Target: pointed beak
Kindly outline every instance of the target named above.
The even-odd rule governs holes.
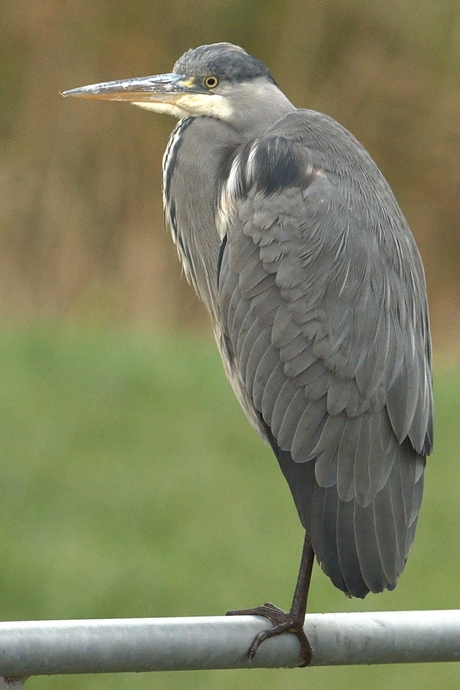
[[[160,75],[107,82],[90,85],[65,91],[61,94],[65,97],[71,96],[73,97],[141,103],[142,102],[174,103],[184,94],[201,92],[188,76],[172,73]]]

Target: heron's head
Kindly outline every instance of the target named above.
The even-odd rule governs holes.
[[[143,108],[172,115],[178,118],[203,116],[221,119],[237,129],[247,129],[249,122],[256,119],[261,130],[294,107],[279,89],[265,66],[258,60],[249,55],[240,47],[227,43],[215,43],[187,51],[175,64],[172,73],[101,83],[65,91],[62,95],[106,100],[127,101]]]

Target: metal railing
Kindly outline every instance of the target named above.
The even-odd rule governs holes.
[[[133,672],[180,670],[297,667],[300,663],[298,639],[289,633],[264,641],[251,664],[247,659],[247,651],[254,636],[267,627],[267,621],[258,616],[219,617],[38,621],[0,623],[0,674],[3,678],[3,687],[22,689],[25,678],[35,675]],[[306,615],[305,630],[313,649],[312,666],[364,664],[439,662],[460,660],[460,610],[440,611],[314,614]]]

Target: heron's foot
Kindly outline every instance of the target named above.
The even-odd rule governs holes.
[[[300,666],[307,666],[311,662],[312,654],[312,649],[304,630],[304,622],[305,614],[298,615],[294,610],[286,612],[273,604],[268,602],[263,605],[255,608],[228,611],[226,615],[253,615],[262,616],[273,622],[273,627],[258,633],[254,639],[248,651],[249,662],[253,659],[258,649],[262,642],[271,637],[287,632],[295,633],[301,645],[301,657],[304,663]]]

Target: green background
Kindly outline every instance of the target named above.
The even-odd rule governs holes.
[[[273,456],[248,425],[224,377],[214,345],[200,337],[169,337],[153,332],[80,326],[76,328],[53,325],[3,329],[0,340],[0,433],[3,448],[1,494],[0,618],[4,620],[71,618],[220,615],[230,608],[258,605],[268,599],[288,608],[295,582],[302,543],[302,531],[285,482]],[[310,612],[460,608],[459,510],[460,486],[458,480],[460,397],[460,373],[440,368],[436,371],[437,447],[427,467],[426,489],[417,536],[405,571],[396,590],[362,600],[346,599],[316,567],[309,602]],[[459,664],[430,665],[170,673],[128,675],[31,678],[26,685],[30,690],[58,688],[119,688],[121,683],[133,688],[340,688],[459,688]]]

